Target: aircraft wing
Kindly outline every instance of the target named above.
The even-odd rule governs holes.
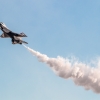
[[[14,33],[13,32],[14,36],[19,37],[27,37],[24,33],[16,34],[18,33]]]
[[[5,38],[11,38],[5,33],[3,33],[0,37]]]

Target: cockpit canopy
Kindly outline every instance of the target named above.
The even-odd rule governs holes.
[[[0,22],[0,25],[6,26],[4,23]]]

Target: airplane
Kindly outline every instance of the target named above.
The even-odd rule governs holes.
[[[20,34],[13,32],[7,28],[5,24],[1,22],[0,23],[0,28],[3,32],[1,36],[0,37],[3,38],[11,38],[12,44],[22,44],[23,43],[28,44],[28,43],[22,40],[21,41],[21,37],[27,37],[24,33],[20,33]]]

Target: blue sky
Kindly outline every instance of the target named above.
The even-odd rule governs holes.
[[[62,0],[64,1],[58,0],[16,0],[5,0],[7,1],[0,0],[0,21],[5,23],[8,28],[15,32],[24,32],[28,37],[22,39],[30,43],[27,45],[31,48],[47,55],[50,57],[54,57],[61,56],[65,58],[67,57],[74,56],[83,62],[89,62],[93,59],[96,59],[100,54],[100,17],[100,0],[83,0],[85,1],[79,0]],[[0,64],[1,62],[0,69],[0,100],[56,100],[93,100],[99,100],[100,98],[99,94],[96,94],[90,90],[86,91],[83,87],[79,87],[74,84],[72,80],[66,80],[59,77],[55,75],[51,69],[46,65],[44,63],[38,62],[37,58],[31,55],[23,46],[19,45],[12,45],[10,39],[0,39],[0,47],[1,45],[0,52],[1,52],[0,57]],[[0,34],[2,34],[1,30]]]

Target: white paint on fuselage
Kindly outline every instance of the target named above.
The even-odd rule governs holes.
[[[9,33],[10,31],[3,22],[2,25],[3,26],[1,26],[3,31],[6,33]]]

